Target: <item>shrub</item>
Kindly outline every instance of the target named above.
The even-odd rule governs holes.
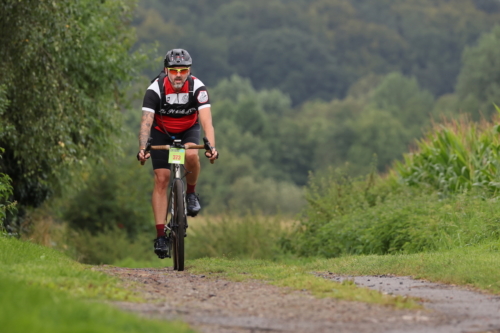
[[[299,235],[299,240],[296,252],[302,255],[317,255],[327,257],[334,257],[346,254],[368,254],[413,253],[458,247],[477,244],[485,240],[498,239],[500,235],[500,209],[496,198],[486,200],[482,198],[468,194],[461,194],[445,198],[440,198],[439,194],[416,188],[404,188],[385,197],[383,202],[368,208],[356,210],[344,215],[335,217],[324,223],[315,230],[309,230]]]
[[[153,252],[153,231],[151,234],[143,233],[136,235],[134,240],[130,239],[125,231],[117,228],[106,230],[93,235],[88,230],[82,230],[78,232],[74,231],[70,233],[72,250],[74,251],[73,256],[80,262],[90,264],[112,264],[117,261],[127,258],[138,260],[151,260],[156,258]]]
[[[78,192],[69,202],[64,212],[64,219],[73,230],[87,231],[94,235],[116,228],[125,230],[132,240],[137,233],[149,230],[154,230],[154,221],[150,204],[150,196],[153,183],[150,175],[134,161],[118,160],[115,164],[109,163],[95,168],[87,183],[87,187]],[[119,168],[115,166],[121,164]]]
[[[207,221],[190,221],[186,243],[187,258],[191,259],[207,257],[249,258],[254,259],[272,259],[280,255],[281,251],[278,245],[279,240],[286,232],[287,228],[283,223],[279,216],[271,217],[267,216],[249,215],[243,217],[239,217],[228,215],[217,218],[213,217],[205,219]]]
[[[13,189],[11,184],[11,180],[9,176],[3,173],[0,173],[0,234],[6,233],[6,229],[4,225],[4,221],[6,217],[8,212],[12,212],[15,211],[15,203],[10,202],[11,197],[13,192]],[[2,148],[0,148],[0,153],[4,152]]]

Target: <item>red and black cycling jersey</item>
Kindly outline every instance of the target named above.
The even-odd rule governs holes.
[[[164,95],[160,94],[160,85],[158,81],[161,77],[153,81],[146,91],[143,102],[142,110],[148,112],[155,112],[155,122],[154,127],[162,132],[168,131],[170,133],[180,133],[192,127],[198,121],[198,112],[203,109],[210,107],[210,103],[207,90],[203,83],[195,77],[190,75],[179,92],[175,92],[167,76],[163,79]]]

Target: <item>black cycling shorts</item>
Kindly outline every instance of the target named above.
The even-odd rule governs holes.
[[[200,126],[198,122],[190,128],[183,132],[174,134],[169,132],[171,138],[166,134],[154,128],[151,129],[152,145],[171,145],[174,139],[181,139],[182,144],[191,143],[199,144],[200,138]],[[169,154],[169,150],[151,150],[151,157],[153,169],[169,169],[170,165],[168,162]]]

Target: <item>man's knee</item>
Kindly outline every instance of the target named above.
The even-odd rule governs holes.
[[[196,162],[199,161],[199,155],[195,154],[190,154],[192,155],[187,155],[186,157],[188,161],[192,162]]]
[[[155,187],[157,187],[166,188],[168,185],[170,177],[170,172],[169,170],[157,169],[159,170],[155,170]]]
[[[198,163],[199,161],[199,159],[198,150],[192,149],[186,151],[186,159],[187,163]]]

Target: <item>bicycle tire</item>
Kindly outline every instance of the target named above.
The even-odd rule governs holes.
[[[173,205],[173,209],[174,215],[172,220],[173,224],[172,230],[173,240],[173,252],[174,270],[183,271],[184,269],[184,262],[185,256],[184,245],[184,241],[186,225],[185,205],[184,194],[184,185],[181,179],[175,179],[172,190]]]

